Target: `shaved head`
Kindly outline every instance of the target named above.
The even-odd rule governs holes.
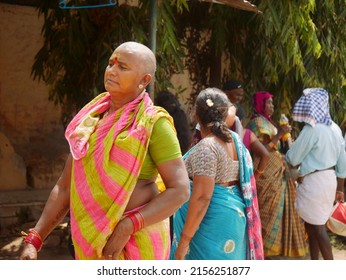
[[[140,43],[129,41],[131,42],[126,42],[120,45],[116,48],[115,52],[118,50],[124,50],[127,52],[132,53],[140,60],[141,64],[141,69],[143,73],[147,73],[154,77],[156,69],[156,59],[154,53],[146,46]]]

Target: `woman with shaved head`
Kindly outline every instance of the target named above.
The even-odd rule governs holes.
[[[145,89],[154,77],[156,68],[156,60],[152,51],[144,45],[134,42],[126,42],[117,47],[111,56],[103,78],[106,92],[99,95],[79,111],[67,127],[65,134],[71,152],[61,176],[52,190],[42,214],[34,228],[30,229],[24,240],[25,245],[20,259],[37,259],[37,254],[44,240],[70,210],[71,230],[76,259],[168,259],[170,253],[169,218],[189,197],[189,181],[180,150],[172,119],[166,111],[154,105]],[[155,182],[159,172],[167,189],[160,193]]]

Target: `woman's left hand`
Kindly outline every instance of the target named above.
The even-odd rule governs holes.
[[[115,259],[113,260],[119,259],[119,257],[126,244],[130,238],[131,235],[133,230],[133,226],[132,222],[129,218],[125,218],[119,222],[108,240],[103,250],[103,253],[104,259],[108,260]]]
[[[174,255],[175,259],[178,260],[184,260],[187,253],[188,253],[189,249],[189,242],[184,241],[186,240],[181,240],[179,243]]]

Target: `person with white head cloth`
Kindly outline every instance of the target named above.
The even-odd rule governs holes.
[[[343,185],[346,174],[346,164],[345,143],[339,126],[331,119],[328,102],[329,98],[328,93],[324,88],[306,88],[294,107],[292,117],[294,121],[303,122],[305,125],[294,143],[286,154],[286,160],[291,166],[298,167],[298,175],[299,173],[296,201],[296,205],[298,213],[305,222],[306,231],[308,235],[310,255],[311,259],[319,259],[319,253],[321,252],[323,259],[333,259],[332,249],[325,225],[331,213],[334,201],[344,201]]]

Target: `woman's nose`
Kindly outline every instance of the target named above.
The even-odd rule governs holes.
[[[118,69],[117,65],[113,64],[115,65],[110,66],[108,70],[110,72],[108,73],[115,74],[117,73],[117,67]]]

